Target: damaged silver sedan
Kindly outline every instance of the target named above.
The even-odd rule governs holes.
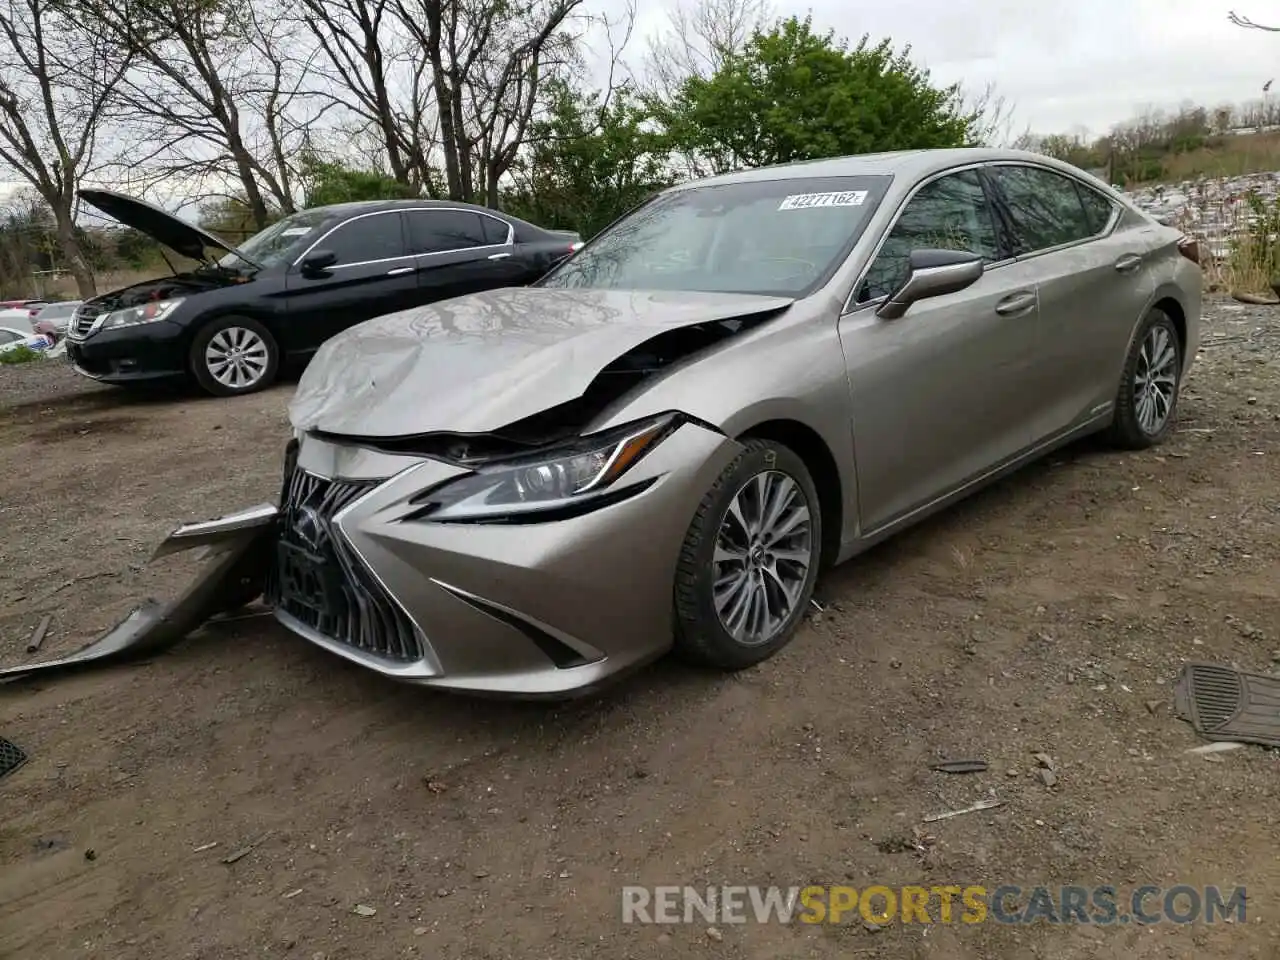
[[[1018,152],[964,150],[878,155],[751,171],[672,188],[617,223],[531,288],[488,291],[365,322],[327,341],[306,371],[289,410],[294,427],[277,511],[251,513],[261,580],[231,583],[213,605],[223,608],[260,589],[281,624],[326,649],[393,678],[447,688],[516,695],[579,692],[674,648],[694,661],[730,671],[762,662],[792,639],[823,566],[842,561],[1019,465],[1085,433],[1104,430],[1122,447],[1150,446],[1172,429],[1178,390],[1197,343],[1201,277],[1193,244],[1147,217],[1099,181],[1065,164]],[[179,533],[188,542],[217,537],[218,521]],[[230,519],[227,536],[245,543],[245,519]]]

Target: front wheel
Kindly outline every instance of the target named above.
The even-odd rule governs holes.
[[[723,670],[738,670],[758,663],[774,655],[792,639],[811,598],[818,571],[822,539],[820,506],[815,486],[804,461],[790,449],[771,440],[751,439],[703,498],[681,548],[674,594],[677,653],[686,659]]]
[[[225,396],[249,393],[269,386],[276,378],[279,364],[279,349],[271,333],[258,321],[245,317],[223,317],[210,322],[197,333],[190,351],[190,365],[196,380],[205,391],[216,396]]]
[[[1114,419],[1108,435],[1111,443],[1123,449],[1142,449],[1161,443],[1173,429],[1183,364],[1180,336],[1172,319],[1163,310],[1151,309],[1134,339],[1125,363],[1116,402]]]

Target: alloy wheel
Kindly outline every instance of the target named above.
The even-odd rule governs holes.
[[[1177,347],[1169,330],[1165,326],[1157,325],[1151,328],[1142,345],[1134,373],[1134,408],[1140,429],[1149,436],[1155,436],[1163,429],[1173,408],[1177,383]]]
[[[770,469],[752,476],[734,496],[718,530],[713,557],[713,601],[723,628],[739,643],[750,646],[768,643],[787,625],[803,593],[810,568],[815,562],[809,500],[800,485],[786,473]]]
[[[210,339],[205,351],[205,361],[211,376],[224,386],[238,390],[253,386],[265,375],[269,364],[268,347],[259,334],[244,327],[232,326],[219,331]]]

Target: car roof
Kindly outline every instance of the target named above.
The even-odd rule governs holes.
[[[683,184],[675,188],[792,179],[891,175],[914,181],[940,171],[968,164],[1014,160],[1031,161],[1067,170],[1079,175],[1082,171],[1056,160],[1026,151],[998,148],[971,147],[943,149],[898,151],[855,155],[768,166],[735,172]]]
[[[519,219],[497,210],[480,205],[457,201],[422,199],[405,199],[399,200],[353,201],[333,204],[311,208],[298,212],[313,213],[321,213],[337,217],[348,217],[357,214],[388,210],[433,208],[465,210],[488,214],[509,220]]]

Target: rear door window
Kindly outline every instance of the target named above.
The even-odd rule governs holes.
[[[1015,255],[1023,255],[1087,239],[1097,233],[1082,201],[1073,179],[1043,168],[1018,165],[997,165],[988,169],[999,190],[1005,211],[1011,222]]]
[[[486,221],[495,219],[471,211],[459,210],[415,210],[408,213],[411,252],[417,255],[449,252],[484,246],[499,242],[488,238],[492,235],[486,232]]]
[[[1077,182],[1076,186],[1086,212],[1092,234],[1096,235],[1102,233],[1109,224],[1115,209],[1114,202],[1097,191]]]
[[[510,227],[506,222],[496,217],[480,214],[479,218],[481,222],[482,231],[487,244],[492,245],[500,245],[505,244],[510,233]]]
[[[398,258],[407,255],[401,216],[398,210],[358,217],[341,225],[320,243],[320,248],[330,250],[338,256],[335,265],[339,266]]]

